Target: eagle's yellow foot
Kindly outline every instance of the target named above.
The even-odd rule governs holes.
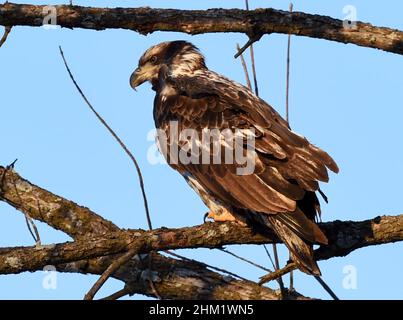
[[[208,218],[213,220],[216,222],[223,222],[230,221],[235,222],[241,225],[242,226],[246,226],[246,223],[238,219],[232,214],[228,211],[226,210],[222,210],[218,212],[210,211],[207,213],[205,218]]]

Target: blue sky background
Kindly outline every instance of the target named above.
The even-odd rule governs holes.
[[[200,224],[207,209],[179,175],[167,166],[149,164],[146,155],[151,143],[146,134],[153,128],[152,111],[153,93],[148,85],[141,86],[136,94],[130,87],[128,79],[143,51],[153,44],[167,40],[186,39],[196,44],[205,55],[208,67],[244,84],[244,76],[240,62],[233,59],[236,43],[245,43],[247,37],[237,34],[213,34],[193,36],[177,33],[155,33],[146,37],[131,31],[117,30],[98,31],[15,27],[0,50],[1,140],[0,165],[6,165],[18,157],[17,171],[32,182],[88,207],[123,228],[147,228],[136,174],[129,160],[112,138],[91,114],[73,86],[65,70],[58,52],[58,45],[62,46],[77,80],[90,100],[136,155],[143,170],[154,226],[178,227]],[[292,128],[332,154],[340,166],[341,174],[331,176],[331,182],[322,186],[331,201],[322,208],[324,220],[362,220],[385,214],[402,214],[403,148],[402,144],[403,96],[403,60],[401,56],[376,50],[326,41],[293,36],[292,41],[292,58],[290,103]],[[403,280],[401,273],[403,267],[402,242],[358,250],[348,256],[319,263],[326,281],[342,299],[403,299]],[[38,272],[0,277],[0,299],[81,299],[98,276],[57,274],[57,289],[45,290],[42,285],[45,273]],[[283,114],[285,101],[285,61],[287,36],[271,34],[255,45],[256,59],[261,96]],[[359,1],[332,1],[294,0],[294,10],[327,15],[342,19],[344,6],[350,4],[356,6],[359,20],[403,30],[403,3],[399,0],[382,2]],[[33,245],[32,240],[26,228],[23,216],[5,204],[0,203],[0,246]],[[181,253],[230,270],[254,280],[265,273],[217,250],[185,250]],[[130,1],[132,6],[170,7],[191,9],[217,7],[244,7],[244,1],[147,1]],[[295,287],[303,294],[320,298],[328,297],[314,279],[298,272],[295,277]],[[229,249],[270,268],[270,263],[261,246],[236,246]],[[47,243],[66,241],[68,237],[38,222],[42,242]],[[352,290],[343,289],[343,268],[351,264],[357,272],[357,288]],[[287,10],[288,2],[281,0],[266,1],[250,0],[250,7],[272,7]],[[97,297],[101,297],[122,288],[120,281],[110,280]],[[129,6],[127,1],[96,1],[97,6]],[[286,250],[281,248],[281,262],[286,263]],[[94,5],[94,1],[79,1],[79,5]]]

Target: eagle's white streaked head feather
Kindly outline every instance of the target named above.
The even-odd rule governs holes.
[[[150,81],[153,85],[157,84],[160,71],[163,66],[167,67],[170,74],[174,75],[176,74],[191,73],[200,69],[206,69],[205,61],[204,57],[194,45],[185,41],[174,41],[170,42],[163,42],[151,47],[143,53],[139,61],[138,68],[131,74],[130,83],[133,89],[145,82]]]

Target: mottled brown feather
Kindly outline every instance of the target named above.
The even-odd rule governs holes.
[[[309,143],[307,139],[291,131],[286,121],[269,105],[241,85],[211,71],[205,67],[189,74],[177,74],[173,76],[167,73],[161,76],[154,104],[154,117],[157,128],[164,129],[169,137],[169,120],[178,120],[179,130],[187,128],[195,129],[201,134],[203,128],[247,128],[255,130],[255,147],[256,171],[250,175],[236,175],[237,164],[208,165],[196,164],[185,165],[180,163],[172,166],[184,175],[190,175],[199,182],[212,198],[233,212],[240,214],[246,213],[255,217],[256,221],[273,229],[289,248],[292,257],[302,271],[313,274],[320,274],[312,253],[312,243],[327,243],[326,237],[313,221],[318,206],[317,199],[314,193],[319,187],[318,181],[328,181],[328,169],[338,173],[337,165],[327,153]],[[161,93],[164,86],[170,86],[170,95],[163,98]]]

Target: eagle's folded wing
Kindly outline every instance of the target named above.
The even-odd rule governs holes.
[[[180,165],[182,170],[191,173],[223,201],[230,201],[235,203],[240,207],[260,212],[275,213],[294,211],[296,207],[296,201],[302,199],[306,191],[316,191],[318,187],[318,181],[328,181],[327,167],[337,173],[337,165],[327,153],[309,143],[305,138],[291,131],[286,123],[272,107],[262,100],[253,95],[248,89],[211,71],[205,71],[191,77],[183,76],[166,79],[167,83],[176,89],[176,94],[170,96],[163,100],[156,98],[155,115],[158,127],[163,126],[163,121],[179,119],[183,128],[191,128],[201,132],[205,128],[211,129],[216,128],[222,130],[228,128],[253,128],[255,132],[255,140],[256,150],[253,154],[256,165],[255,173],[250,175],[236,175],[236,164],[204,165],[191,164],[187,165]]]

